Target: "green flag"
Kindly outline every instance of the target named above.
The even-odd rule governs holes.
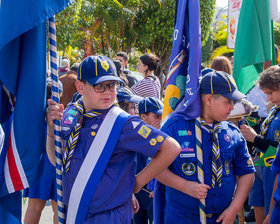
[[[236,38],[234,58],[233,75],[239,90],[245,94],[254,86],[259,74],[263,71],[263,62],[272,60],[272,36],[271,27],[270,4],[270,0],[243,0],[242,3],[239,19]]]
[[[276,148],[272,146],[270,146],[267,150],[260,158],[255,164],[255,166],[260,166],[267,167],[272,166],[272,162],[273,162],[276,156],[277,152],[277,148]]]

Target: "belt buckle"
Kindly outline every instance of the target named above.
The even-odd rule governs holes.
[[[212,218],[213,214],[206,214],[207,219],[208,218]]]

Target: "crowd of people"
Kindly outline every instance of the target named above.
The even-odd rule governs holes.
[[[63,142],[63,202],[66,207],[66,219],[71,223],[104,223],[137,224],[160,223],[171,224],[200,223],[201,214],[201,201],[205,201],[204,211],[207,223],[239,223],[243,218],[244,203],[249,210],[252,205],[256,223],[280,223],[280,188],[278,188],[278,178],[280,170],[280,153],[277,153],[280,139],[280,66],[267,67],[261,74],[257,83],[246,96],[238,91],[232,75],[232,62],[225,56],[215,58],[210,67],[202,70],[202,78],[200,82],[201,110],[201,120],[190,119],[174,112],[163,124],[162,119],[164,89],[155,73],[159,65],[158,56],[151,54],[144,54],[139,59],[137,69],[144,77],[139,82],[128,68],[128,55],[124,52],[118,52],[115,60],[102,56],[89,56],[79,64],[75,63],[71,68],[68,58],[62,58],[59,70],[61,105],[51,100],[50,82],[47,82],[48,91],[48,100],[46,136],[46,152],[44,156],[44,171],[37,184],[24,191],[24,196],[29,197],[28,208],[23,221],[27,224],[39,223],[41,213],[47,200],[51,200],[54,214],[53,222],[58,224],[55,182],[54,119],[60,120],[62,127],[61,137]],[[201,127],[201,144],[197,144],[196,126]],[[202,171],[204,175],[204,184],[198,181]]]

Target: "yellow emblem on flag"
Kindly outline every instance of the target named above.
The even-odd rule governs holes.
[[[142,126],[139,130],[138,132],[142,137],[146,139],[149,135],[151,131],[151,129],[144,125],[142,125]]]
[[[153,137],[150,141],[150,145],[153,146],[157,144],[157,140],[154,138]]]
[[[107,71],[109,68],[109,64],[106,60],[102,60],[104,61],[101,61],[101,65],[104,70]]]
[[[162,142],[164,140],[163,136],[159,135],[157,137],[157,141],[160,142]]]

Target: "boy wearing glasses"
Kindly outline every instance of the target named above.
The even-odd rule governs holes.
[[[62,135],[65,151],[63,161],[63,175],[62,179],[63,193],[63,201],[66,206],[66,223],[113,223],[130,224],[132,219],[132,211],[131,200],[132,192],[137,192],[149,181],[170,165],[181,150],[176,141],[160,131],[148,126],[137,117],[129,115],[114,104],[118,86],[123,84],[121,79],[117,76],[113,62],[105,56],[88,56],[80,65],[78,69],[78,79],[76,83],[77,89],[82,96],[77,102],[70,104],[62,114],[62,107],[50,100],[47,115],[48,125],[47,149],[54,160],[54,142],[52,138],[53,132],[53,119],[62,120]],[[142,172],[135,176],[136,172],[136,156],[138,152],[154,158],[151,162]]]

